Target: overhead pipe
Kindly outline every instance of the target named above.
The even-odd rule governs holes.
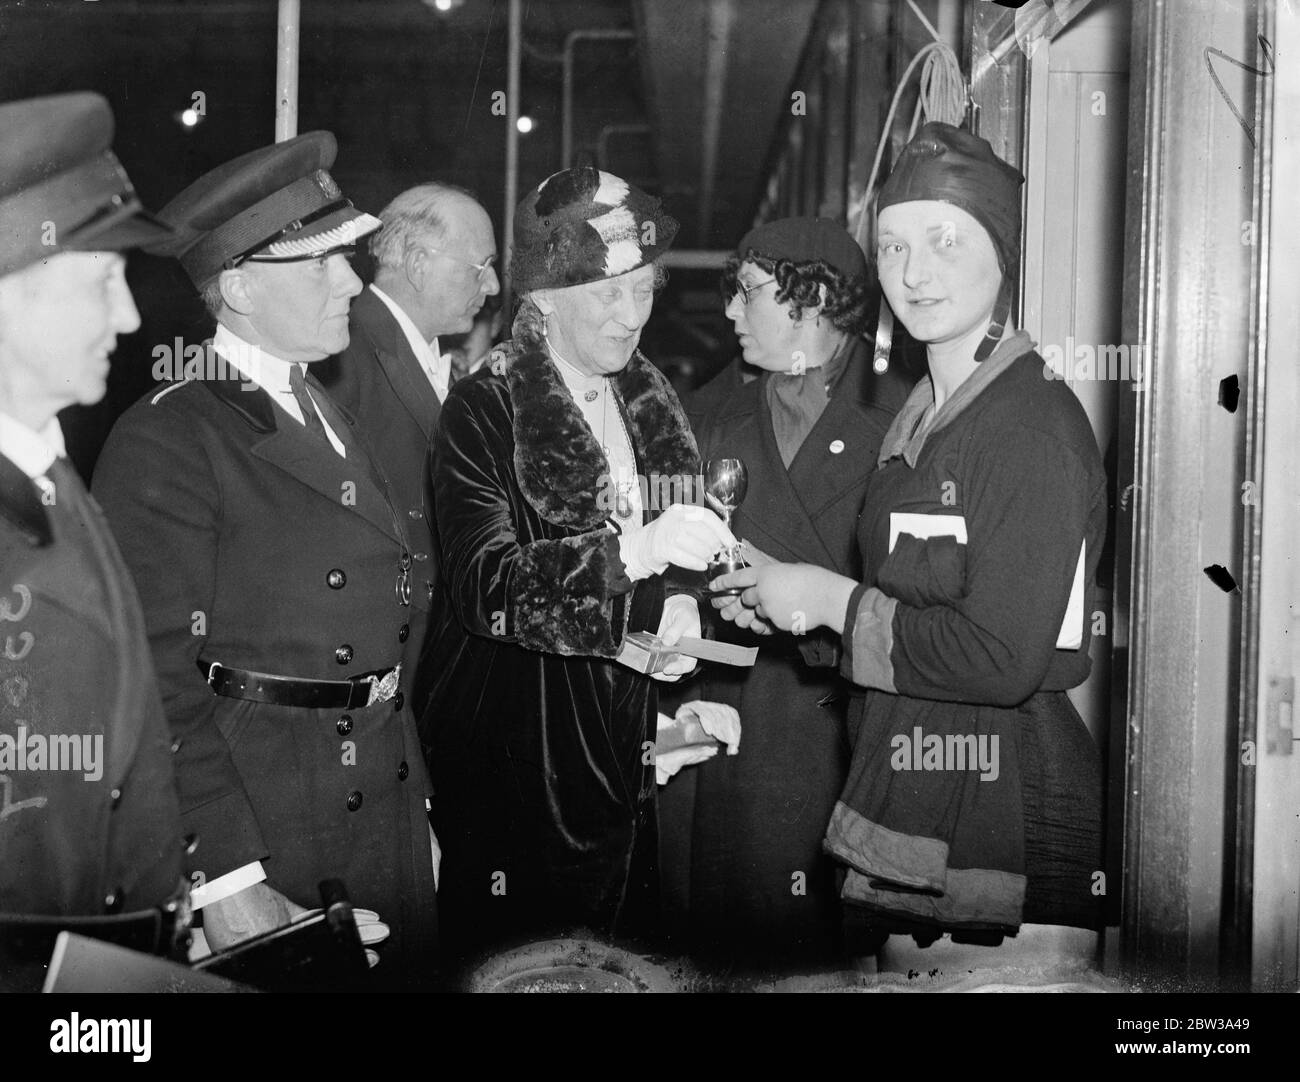
[[[503,271],[509,265],[513,240],[513,226],[518,186],[518,131],[522,29],[522,0],[509,0],[508,19],[507,127],[506,140],[506,168],[502,243],[501,241]],[[511,309],[511,284],[503,272],[502,291],[502,310],[509,319]]]
[[[566,36],[563,53],[563,84],[561,166],[566,169],[572,166],[573,133],[572,129],[574,50],[579,41],[635,40],[637,34],[631,30],[599,29],[574,30]]]
[[[698,205],[697,238],[707,244],[712,222],[719,139],[727,65],[726,50],[735,14],[732,0],[712,0],[709,8],[704,95],[704,112],[702,120],[701,167]]]
[[[596,149],[596,159],[597,167],[604,171],[609,171],[607,160],[609,139],[614,136],[626,136],[649,135],[653,129],[647,124],[611,124],[603,127],[598,134]]]
[[[279,0],[277,22],[277,45],[275,139],[277,143],[290,139],[298,134],[298,102],[300,19],[300,0]]]

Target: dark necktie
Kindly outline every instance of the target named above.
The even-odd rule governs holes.
[[[302,368],[298,363],[291,363],[289,381],[291,391],[302,413],[306,429],[313,436],[329,444],[321,418],[307,388]]]

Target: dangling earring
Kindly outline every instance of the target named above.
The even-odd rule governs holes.
[[[549,338],[549,315],[543,312],[542,315],[541,334],[543,338]]]

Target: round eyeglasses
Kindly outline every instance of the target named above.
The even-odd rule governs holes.
[[[735,283],[743,304],[747,306],[750,302],[753,294],[759,289],[767,285],[775,282],[776,278],[771,278],[762,282],[747,286],[738,279]]]
[[[496,255],[491,255],[481,263],[475,263],[447,252],[443,250],[427,246],[421,246],[422,250],[440,255],[449,260],[475,269],[477,279],[480,284],[486,281],[489,273],[495,269]]]

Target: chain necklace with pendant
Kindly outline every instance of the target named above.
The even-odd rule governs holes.
[[[611,471],[611,480],[615,486],[614,510],[620,519],[629,519],[633,513],[631,494],[636,484],[635,477],[628,479],[614,477],[612,473],[615,469],[606,439],[606,429],[611,396],[609,389],[611,376],[603,376],[601,380],[600,390],[588,389],[582,394],[586,403],[594,403],[598,398],[602,398],[601,417],[600,447]],[[585,378],[592,378],[564,358],[548,340],[546,344],[550,353],[570,370]],[[633,455],[632,442],[620,409],[615,402],[614,410],[628,449]]]

